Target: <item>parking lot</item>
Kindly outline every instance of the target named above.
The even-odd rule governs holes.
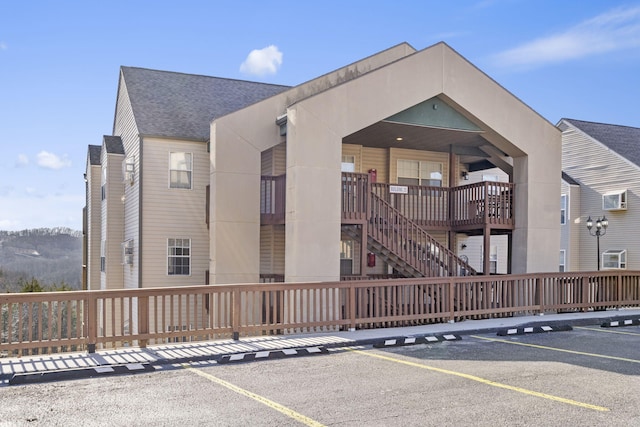
[[[440,426],[481,425],[640,425],[640,327],[603,328],[595,326],[574,327],[573,331],[504,336],[493,334],[466,335],[455,341],[384,348],[363,347],[335,349],[324,355],[228,364],[209,362],[187,365],[162,366],[157,372],[0,388],[1,425],[178,425],[334,425],[347,426],[436,425]]]

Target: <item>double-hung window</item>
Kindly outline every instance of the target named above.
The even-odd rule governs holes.
[[[186,238],[168,238],[168,275],[190,275],[190,239]]]
[[[169,177],[169,188],[192,189],[192,153],[178,152],[170,152]]]
[[[403,185],[410,185],[433,186],[441,187],[443,178],[443,167],[442,163],[437,162],[410,160],[397,160],[397,168],[398,184]]]
[[[566,270],[566,252],[563,248],[561,251],[560,249],[559,260],[559,272],[565,272]]]
[[[560,210],[561,218],[561,225],[565,225],[567,222],[567,195],[562,193],[560,201],[560,205],[561,211]]]

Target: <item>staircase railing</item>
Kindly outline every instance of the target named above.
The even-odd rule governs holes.
[[[476,274],[474,269],[446,247],[431,236],[416,223],[410,220],[389,204],[374,193],[370,193],[370,216],[368,224],[368,236],[380,243],[395,255],[426,277],[433,276],[455,276]]]

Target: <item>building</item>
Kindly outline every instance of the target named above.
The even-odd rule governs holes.
[[[113,134],[104,138],[98,163],[95,146],[90,146],[87,164],[87,288],[144,287],[257,282],[262,279],[293,282],[338,280],[346,276],[421,276],[466,274],[474,270],[462,257],[461,244],[470,236],[482,236],[482,271],[491,271],[491,236],[506,236],[508,272],[556,271],[561,229],[557,217],[560,189],[556,178],[561,172],[561,132],[443,42],[417,52],[406,42],[294,87],[290,87],[125,67],[121,69]],[[467,182],[469,173],[497,167],[509,177],[508,181]]]
[[[561,202],[562,237],[561,241],[560,264],[567,271],[594,271],[600,263],[601,269],[640,269],[640,232],[637,225],[640,220],[640,152],[640,128],[567,119],[562,119],[557,125],[562,132],[562,160],[563,176]],[[597,219],[607,218],[609,226],[599,240],[591,236],[587,227],[587,221],[590,217],[594,225],[590,233],[595,233]],[[600,240],[600,249],[596,247]]]

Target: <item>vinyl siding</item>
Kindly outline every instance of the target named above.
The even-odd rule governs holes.
[[[580,227],[576,230],[580,237],[580,252],[578,260],[578,269],[584,271],[595,270],[597,266],[596,253],[596,238],[588,235],[585,224],[587,217],[591,216],[594,221],[604,214],[610,220],[606,235],[600,238],[600,252],[610,249],[627,249],[627,269],[640,269],[640,228],[636,226],[640,221],[640,169],[603,145],[571,126],[563,133],[562,142],[563,170],[582,184],[580,194],[580,218],[573,219],[579,221]],[[627,189],[627,200],[628,206],[626,211],[602,211],[602,195],[608,192]]]
[[[280,274],[284,275],[285,267],[285,230],[284,225],[268,225],[261,226],[260,235],[260,274]]]
[[[202,142],[168,140],[156,138],[145,138],[143,144],[143,164],[142,185],[144,190],[143,207],[143,222],[142,245],[144,253],[142,269],[143,287],[161,287],[205,284],[205,271],[209,269],[209,235],[205,220],[206,187],[209,183],[209,156],[206,150],[206,143]],[[169,238],[191,238],[191,275],[167,275],[167,242]],[[185,152],[192,153],[192,189],[169,189],[169,158],[170,152]]]
[[[140,140],[124,79],[121,76],[115,116],[113,134],[121,137],[124,146],[125,158],[134,158],[134,177],[133,184],[128,184],[124,186],[125,201],[124,206],[124,229],[123,242],[130,239],[134,241],[133,264],[124,266],[124,288],[139,288],[140,244],[139,230],[140,184],[141,163]],[[120,181],[124,180],[121,174]],[[141,261],[144,262],[144,256]]]
[[[88,281],[87,290],[99,290],[101,286],[100,283],[101,278],[100,263],[101,237],[101,219],[102,215],[101,202],[101,165],[87,165],[87,264],[87,276]]]
[[[101,289],[122,289],[124,285],[123,282],[123,268],[121,260],[121,244],[123,240],[124,221],[122,197],[123,193],[122,173],[121,164],[123,156],[116,154],[107,154],[103,147],[102,156],[102,168],[106,168],[107,172],[106,198],[102,202],[102,214],[101,218],[102,230],[102,236],[105,236],[106,245],[105,256],[106,260],[105,271],[101,277]]]
[[[362,167],[361,171],[365,173],[372,169],[376,169],[377,175],[377,182],[389,183],[388,149],[363,147],[362,150]]]
[[[483,272],[483,236],[472,236],[458,235],[458,256],[467,256],[470,264],[477,272]],[[497,274],[506,274],[508,270],[508,236],[504,235],[491,235],[491,246],[496,246],[497,252]],[[461,248],[463,244],[467,246],[463,249]]]
[[[585,232],[581,228],[586,228],[580,220],[580,187],[571,185],[561,180],[561,194],[567,195],[567,219],[566,224],[560,226],[561,234],[561,243],[560,248],[565,251],[565,271],[577,271],[579,266],[580,242],[580,231]]]

